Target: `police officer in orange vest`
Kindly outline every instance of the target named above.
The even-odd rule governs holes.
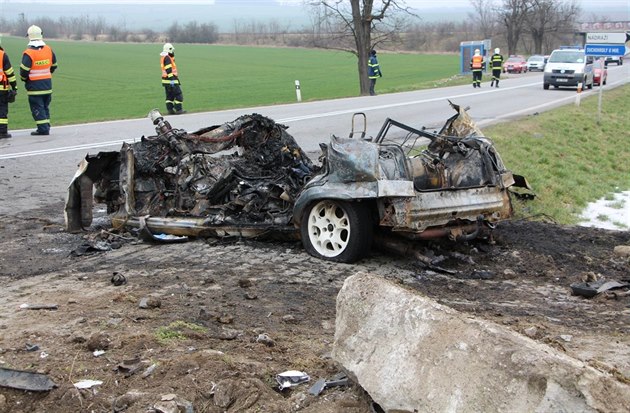
[[[170,42],[163,45],[163,50],[160,54],[161,58],[162,84],[165,88],[166,100],[166,107],[169,114],[182,114],[187,112],[182,108],[183,100],[183,94],[180,85],[177,68],[174,55],[174,47]]]
[[[28,28],[27,34],[29,39],[28,48],[24,51],[20,68],[20,74],[21,80],[25,82],[25,86],[31,112],[37,126],[37,130],[31,132],[31,135],[49,135],[50,131],[50,117],[49,106],[52,99],[52,73],[57,69],[57,62],[56,57],[51,48],[44,43],[42,29],[37,26],[33,25]]]
[[[478,88],[476,87],[481,87],[481,81],[484,62],[479,49],[475,49],[473,57],[472,56],[470,66],[472,73],[473,87]]]
[[[8,115],[9,103],[15,101],[15,95],[17,94],[16,77],[8,56],[4,51],[4,50],[0,45],[0,139],[10,138],[11,134],[8,133]]]

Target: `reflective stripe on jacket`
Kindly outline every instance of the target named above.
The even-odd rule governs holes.
[[[179,84],[177,67],[174,57],[167,54],[162,56],[161,56],[162,84],[170,84],[170,80],[175,81],[175,84]]]
[[[39,49],[27,49],[24,53],[28,55],[31,59],[32,64],[29,70],[28,79],[32,81],[47,79],[51,79],[52,77],[51,67],[53,66],[53,56],[52,49],[46,45]]]
[[[375,56],[371,56],[369,59],[368,64],[368,77],[371,79],[375,79],[379,77],[380,75],[380,66]]]
[[[56,56],[49,46],[45,45],[41,46],[30,46],[24,51],[20,68],[20,79],[25,82],[25,87],[27,91],[27,95],[44,95],[52,93],[52,73],[56,70],[57,66]]]
[[[502,68],[503,60],[504,60],[502,55],[498,54],[494,54],[491,58],[491,66],[493,70],[501,69]]]
[[[479,55],[477,56],[478,55],[474,56],[473,56],[471,60],[471,68],[474,70],[480,70],[482,69],[483,61],[483,57]]]

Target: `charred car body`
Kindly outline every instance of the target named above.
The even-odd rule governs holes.
[[[71,232],[91,226],[93,201],[106,203],[114,227],[138,228],[145,233],[179,236],[233,236],[258,237],[265,234],[300,237],[306,250],[314,256],[332,261],[353,262],[368,254],[376,234],[379,242],[388,237],[422,239],[447,236],[455,240],[470,239],[486,233],[498,222],[511,216],[510,188],[515,186],[528,187],[523,177],[508,172],[491,142],[477,129],[464,109],[452,104],[457,112],[437,133],[418,130],[389,119],[374,139],[343,138],[332,136],[329,145],[322,144],[321,166],[315,165],[287,132],[286,127],[258,114],[242,116],[231,122],[190,133],[172,128],[156,110],[149,113],[158,134],[132,144],[124,144],[119,152],[105,152],[86,156],[70,185],[66,206],[66,227]],[[393,127],[404,131],[403,136],[391,139]],[[236,153],[225,152],[237,147]]]

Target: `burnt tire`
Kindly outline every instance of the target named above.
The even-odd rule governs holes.
[[[331,261],[347,263],[355,262],[366,255],[371,247],[373,236],[373,226],[369,206],[363,203],[332,200],[321,200],[310,205],[306,210],[300,226],[302,243],[309,254],[318,258]]]

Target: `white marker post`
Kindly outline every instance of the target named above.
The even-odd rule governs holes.
[[[300,102],[301,102],[302,98],[301,95],[300,84],[299,80],[295,80],[295,85],[297,101]]]
[[[581,95],[583,84],[582,82],[579,82],[577,86],[577,93],[575,101],[575,105],[578,106],[580,106]]]

